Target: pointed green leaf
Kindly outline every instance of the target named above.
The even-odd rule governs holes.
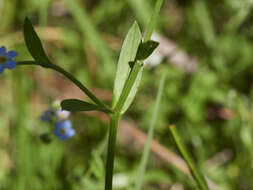
[[[121,49],[120,56],[118,62],[117,69],[114,86],[113,95],[113,107],[115,106],[119,98],[124,86],[126,80],[127,80],[130,70],[129,62],[134,61],[136,56],[137,51],[142,38],[141,34],[140,29],[137,23],[135,22],[130,29],[124,41]]]
[[[133,85],[124,105],[122,108],[121,113],[122,114],[127,110],[133,101],[138,89],[139,85],[141,81],[143,69],[143,66],[142,66],[139,71],[137,75],[136,79]],[[139,64],[138,62],[137,64]]]
[[[24,32],[25,42],[28,49],[30,53],[35,60],[35,61],[43,63],[43,65],[46,65],[51,64],[44,50],[41,42],[38,36],[35,31],[31,22],[28,18],[26,18],[24,24]]]
[[[148,41],[140,44],[140,45],[137,52],[136,59],[137,60],[144,60],[150,56],[157,47],[158,47],[159,43],[155,41],[150,40]]]
[[[62,109],[67,110],[72,112],[87,111],[92,111],[97,110],[102,111],[108,113],[109,111],[104,109],[103,107],[98,106],[94,104],[89,103],[78,99],[66,99],[62,101],[61,104]]]
[[[149,41],[142,43],[139,45],[135,61],[129,63],[130,68],[133,68],[134,64],[138,64],[142,65],[142,62],[144,60],[149,57],[159,44],[160,43],[150,40]],[[132,102],[136,94],[142,77],[143,67],[144,66],[141,66],[138,72],[132,87],[126,100],[120,112],[122,114],[128,109]]]

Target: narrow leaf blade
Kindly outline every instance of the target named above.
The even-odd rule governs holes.
[[[125,82],[126,81],[129,74],[130,70],[129,62],[131,62],[135,60],[136,54],[140,43],[142,38],[140,29],[137,23],[135,22],[130,29],[124,41],[121,49],[120,56],[118,62],[117,69],[114,86],[113,95],[113,107],[115,106],[119,98],[124,86]]]
[[[87,111],[92,111],[97,110],[105,112],[107,112],[108,111],[103,109],[105,108],[101,107],[97,106],[98,105],[93,104],[77,99],[66,99],[62,101],[61,104],[62,109],[67,110],[72,112]]]
[[[137,52],[136,59],[137,60],[144,60],[150,56],[157,47],[158,47],[159,43],[155,41],[150,40],[148,41],[140,44],[140,45]]]
[[[40,62],[46,65],[46,64],[50,64],[50,62],[44,50],[41,42],[38,36],[35,31],[31,22],[28,18],[26,18],[24,24],[24,36],[26,45],[30,53],[35,60],[36,61]]]
[[[142,66],[139,72],[138,73],[138,74],[134,83],[124,105],[122,108],[121,113],[122,115],[127,110],[133,101],[138,90],[138,88],[140,84],[142,76],[143,68],[143,66]],[[136,63],[139,64],[141,63]]]

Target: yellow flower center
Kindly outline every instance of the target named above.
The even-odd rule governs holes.
[[[61,134],[65,134],[66,132],[66,130],[65,129],[61,129],[60,132]]]
[[[60,113],[60,118],[63,119],[66,117],[66,114],[63,112]]]

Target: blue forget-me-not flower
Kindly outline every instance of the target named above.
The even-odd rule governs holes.
[[[63,120],[65,121],[56,122],[55,124],[54,135],[60,138],[60,140],[64,141],[68,139],[69,138],[70,138],[75,135],[75,131],[72,127],[72,123],[68,120]]]
[[[70,116],[70,112],[69,111],[58,109],[60,110],[56,110],[56,115],[59,120],[65,120]]]
[[[45,122],[52,122],[54,123],[54,127],[53,134],[59,138],[60,140],[64,141],[68,139],[75,135],[75,131],[72,127],[72,124],[70,120],[68,120],[69,115],[70,117],[70,112],[66,110],[61,110],[59,106],[55,107],[56,108],[51,108],[43,112],[41,116],[40,117],[41,120]]]
[[[52,111],[54,110],[49,109],[45,111],[44,111],[40,117],[41,120],[45,122],[52,121],[54,112]]]
[[[0,75],[4,70],[5,68],[9,69],[13,69],[16,65],[16,62],[12,59],[14,58],[18,55],[17,52],[13,51],[9,51],[9,52],[6,51],[6,47],[5,46],[1,46],[3,47],[0,47]]]

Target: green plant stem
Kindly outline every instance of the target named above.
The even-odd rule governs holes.
[[[155,105],[152,116],[150,126],[148,132],[148,136],[145,145],[141,160],[141,162],[139,168],[138,175],[136,179],[136,185],[135,190],[141,190],[143,182],[143,178],[146,168],[149,156],[150,148],[151,141],[153,137],[155,126],[157,120],[159,108],[160,102],[161,104],[161,99],[164,88],[166,77],[166,73],[165,71],[162,75],[159,86],[158,93],[156,98]]]
[[[137,60],[132,69],[126,82],[123,90],[120,97],[118,102],[116,106],[115,107],[116,112],[119,110],[121,110],[130,92],[136,78],[142,66],[143,65],[141,61]],[[146,34],[144,38],[144,42],[150,40],[151,36],[156,25],[159,13],[164,0],[157,0],[156,2],[155,9],[151,17],[147,30]]]
[[[21,62],[17,62],[17,65],[32,65],[41,66],[43,67],[52,69],[60,73],[70,80],[71,81],[83,91],[93,102],[102,107],[106,110],[108,110],[108,112],[112,112],[110,108],[107,106],[101,101],[91,92],[84,86],[83,87],[82,83],[78,80],[72,75],[66,71],[62,68],[54,64],[45,64],[32,61],[23,61]]]
[[[108,141],[107,163],[106,164],[106,175],[105,190],[112,190],[112,185],[114,161],[114,155],[116,143],[117,128],[118,122],[120,118],[120,112],[124,105],[131,90],[136,79],[138,74],[142,68],[143,66],[142,61],[136,60],[136,61],[133,67],[125,84],[117,104],[116,105],[114,110],[116,115],[112,115],[110,122],[110,133]],[[157,0],[156,3],[155,10],[153,13],[147,29],[147,32],[144,38],[144,42],[150,40],[151,36],[156,24],[160,9],[164,0]]]
[[[142,66],[142,62],[138,60],[137,60],[129,75],[128,80],[127,80],[125,85],[118,102],[115,108],[116,112],[122,108],[128,96],[131,89],[138,74]],[[150,40],[152,34],[157,22],[158,16],[164,0],[157,0],[156,2],[155,9],[151,17],[147,30],[146,34],[144,38],[144,42]]]
[[[127,80],[125,85],[118,102],[115,108],[116,112],[122,108],[127,98],[137,76],[142,66],[142,62],[138,60],[137,60],[129,75],[128,80]],[[144,38],[144,42],[149,41],[156,25],[158,17],[160,11],[164,0],[157,0],[156,2],[155,9],[151,17],[147,30],[146,34]]]
[[[164,0],[157,0],[155,6],[155,8],[150,20],[146,33],[144,38],[144,42],[148,41],[149,40],[150,40],[152,34],[157,22],[159,14],[160,11]]]
[[[112,114],[110,118],[110,126],[109,131],[108,148],[107,154],[106,169],[106,173],[105,186],[105,190],[112,190],[113,175],[114,163],[114,158],[116,141],[117,133],[118,123],[120,119],[120,114],[116,113],[114,114]]]
[[[129,75],[127,80],[126,81],[123,89],[119,99],[116,105],[114,111],[120,113],[130,92],[135,81],[142,66],[142,62],[140,61],[136,61]]]
[[[191,158],[189,153],[187,151],[182,141],[181,140],[180,136],[178,135],[177,131],[174,126],[175,125],[170,125],[169,128],[174,140],[176,143],[177,147],[184,158],[189,167],[191,172],[193,176],[200,188],[200,189],[205,190],[209,190],[209,189],[205,180],[203,176],[199,170],[197,168]]]

